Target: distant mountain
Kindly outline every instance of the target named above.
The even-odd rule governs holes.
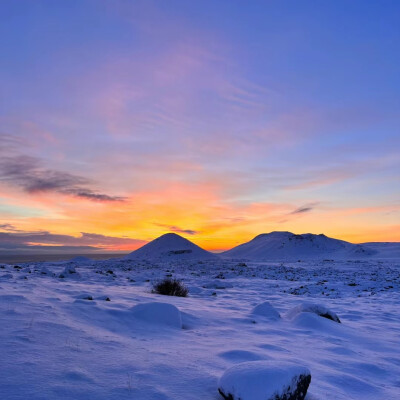
[[[86,262],[93,262],[93,260],[85,256],[78,256],[74,257],[66,261],[79,263]]]
[[[149,243],[127,255],[124,259],[145,260],[161,260],[165,261],[170,260],[207,260],[218,259],[218,256],[207,251],[196,245],[190,241],[174,233],[167,233],[155,239]]]
[[[369,242],[367,243],[363,243],[362,246],[377,253],[375,254],[377,255],[373,258],[390,259],[400,259],[400,242]]]
[[[282,232],[277,231],[266,234],[260,234],[250,241],[225,252],[220,255],[231,258],[274,260],[292,260],[305,259],[338,258],[340,259],[347,258],[351,259],[374,255],[377,251],[358,244],[354,244],[341,240],[330,238],[322,234],[317,235],[313,234],[294,234],[290,232]]]

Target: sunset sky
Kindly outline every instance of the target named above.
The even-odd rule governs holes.
[[[274,1],[78,0],[0,1],[0,251],[46,250],[51,247],[63,252],[132,250],[165,232],[177,232],[204,248],[215,251],[230,248],[259,234],[276,230],[318,233],[354,242],[400,240],[400,1]]]

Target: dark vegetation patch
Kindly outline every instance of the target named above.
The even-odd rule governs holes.
[[[192,253],[192,250],[188,249],[186,250],[173,250],[168,252],[168,255],[174,255],[187,254]]]
[[[161,281],[157,282],[153,285],[153,289],[152,292],[163,295],[183,297],[187,297],[189,291],[185,285],[177,279],[166,278]]]

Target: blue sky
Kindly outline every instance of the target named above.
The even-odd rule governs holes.
[[[2,162],[0,166],[1,223],[25,233],[46,230],[49,234],[79,237],[83,231],[122,239],[131,238],[134,244],[151,239],[169,227],[196,232],[194,240],[213,249],[224,248],[269,230],[323,233],[349,240],[399,240],[399,171],[400,83],[399,79],[400,5],[397,1],[253,1],[82,1],[3,1],[0,6],[0,86],[0,114]],[[291,213],[303,208],[306,212]]]

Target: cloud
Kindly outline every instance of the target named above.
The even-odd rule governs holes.
[[[307,213],[313,210],[317,204],[318,203],[314,203],[306,205],[305,205],[298,208],[290,212],[289,215],[291,215]]]
[[[291,214],[299,214],[308,212],[312,210],[314,208],[310,207],[301,207],[296,209],[293,211],[289,213]]]
[[[142,240],[124,237],[115,237],[98,234],[82,232],[80,236],[76,237],[71,235],[58,234],[54,234],[47,231],[26,231],[18,230],[10,224],[1,224],[0,228],[7,232],[0,232],[0,249],[6,250],[13,249],[45,249],[50,248],[53,250],[79,249],[94,250],[114,250],[120,247],[132,246],[132,248],[147,243]]]
[[[2,230],[14,232],[18,232],[20,230],[16,229],[14,225],[7,223],[3,223],[5,224],[0,224],[0,229]]]
[[[53,253],[63,254],[68,253],[77,254],[87,252],[98,252],[99,248],[91,246],[67,246],[59,245],[55,246],[37,245],[11,244],[13,243],[0,243],[0,254],[15,254],[16,252],[21,253],[34,253],[36,254]]]
[[[16,155],[14,156],[3,156],[0,160],[0,181],[16,186],[29,193],[53,192],[100,202],[106,202],[125,201],[124,197],[110,195],[94,191],[89,187],[92,183],[89,179],[66,172],[49,169],[43,167],[40,159],[30,156]]]
[[[183,229],[179,227],[175,226],[168,225],[166,224],[162,224],[156,223],[155,225],[166,228],[171,232],[186,234],[191,235],[195,235],[199,233],[198,231],[190,229]]]

